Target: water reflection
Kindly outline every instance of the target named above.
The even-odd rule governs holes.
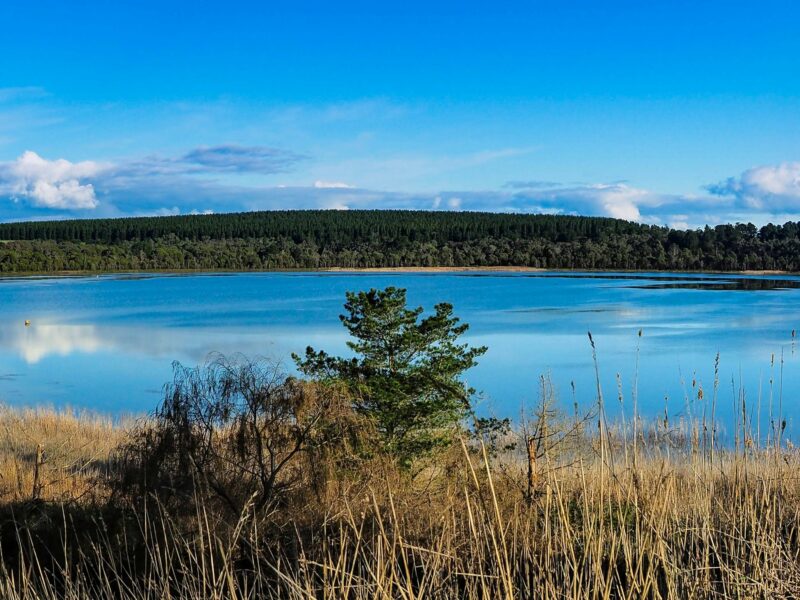
[[[468,375],[470,384],[485,394],[485,411],[512,417],[535,400],[538,376],[549,371],[566,403],[574,381],[577,402],[594,403],[594,373],[586,332],[591,329],[597,343],[603,388],[614,398],[618,373],[626,395],[631,394],[638,330],[643,327],[639,381],[640,406],[654,414],[662,412],[667,397],[671,414],[685,411],[685,381],[694,377],[708,389],[714,381],[713,365],[717,351],[721,354],[720,380],[730,396],[730,380],[743,381],[750,397],[757,398],[769,379],[771,354],[785,352],[784,393],[787,398],[800,397],[800,360],[792,351],[790,331],[800,327],[800,277],[714,275],[594,273],[484,273],[433,274],[361,273],[147,275],[65,278],[0,279],[0,302],[5,320],[0,326],[0,402],[69,404],[113,411],[153,410],[163,384],[170,379],[172,360],[197,365],[211,352],[264,356],[292,370],[291,354],[311,345],[337,353],[347,353],[345,333],[338,319],[346,291],[393,285],[408,288],[409,303],[429,307],[442,300],[455,304],[455,313],[470,325],[469,343],[488,345],[489,351]],[[720,402],[722,416],[728,404]]]
[[[768,279],[738,278],[736,279],[720,279],[671,281],[671,282],[629,286],[633,288],[646,289],[678,289],[732,291],[768,291],[794,289],[800,289],[800,281],[787,279]]]
[[[45,357],[54,355],[66,356],[74,352],[94,353],[99,350],[112,348],[109,344],[104,344],[103,337],[98,334],[97,328],[91,325],[77,325],[37,324],[26,327],[21,322],[19,326],[7,325],[0,328],[0,341],[4,347],[14,349],[27,364],[36,364]]]
[[[28,365],[35,365],[45,359],[55,357],[66,357],[76,354],[98,355],[99,360],[105,361],[114,354],[143,355],[154,358],[161,357],[169,361],[177,359],[200,362],[211,352],[238,353],[254,355],[269,355],[274,348],[274,343],[255,335],[253,331],[240,331],[234,330],[149,327],[104,326],[80,324],[33,323],[26,327],[21,323],[0,325],[0,342],[5,352],[12,351]]]

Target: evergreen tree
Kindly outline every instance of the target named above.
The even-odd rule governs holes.
[[[304,358],[293,356],[301,372],[315,379],[345,382],[353,396],[356,410],[373,419],[382,440],[383,449],[407,466],[416,458],[450,443],[461,421],[471,411],[471,399],[474,392],[459,377],[476,363],[476,359],[487,351],[485,347],[472,348],[457,341],[469,328],[453,315],[453,306],[446,303],[436,304],[433,314],[423,318],[423,307],[409,309],[406,305],[406,289],[390,288],[347,294],[346,311],[340,318],[354,340],[347,343],[356,356],[352,358],[335,357],[308,347]]]

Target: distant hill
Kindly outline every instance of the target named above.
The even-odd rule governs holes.
[[[757,228],[751,224],[724,225],[684,231],[608,218],[572,216],[423,211],[311,211],[272,211],[226,214],[10,223],[0,224],[0,272],[114,271],[176,269],[225,269],[248,270],[441,266],[452,267],[519,266],[562,269],[687,270],[773,270],[800,271],[800,224],[791,222]]]
[[[634,233],[649,230],[648,226],[616,219],[591,217],[430,211],[363,210],[345,211],[323,210],[298,210],[294,211],[267,211],[223,214],[9,223],[0,225],[0,240],[44,240],[116,243],[122,241],[141,241],[173,235],[183,240],[254,238],[283,238],[319,244],[340,244],[405,240],[421,242],[466,241],[490,237],[509,239],[524,239],[543,238],[554,241],[569,241],[582,238],[595,239],[607,235]]]

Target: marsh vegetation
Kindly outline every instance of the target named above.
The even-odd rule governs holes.
[[[195,369],[179,365],[158,409],[146,419],[120,422],[68,412],[5,409],[0,415],[4,443],[0,447],[0,595],[11,598],[620,598],[794,597],[800,590],[800,483],[796,477],[800,455],[785,437],[783,418],[778,408],[762,429],[743,393],[737,400],[738,419],[724,440],[715,416],[720,381],[707,390],[692,384],[691,391],[702,410],[678,422],[640,417],[635,392],[616,394],[621,416],[610,422],[602,387],[589,406],[564,403],[546,375],[539,380],[539,402],[513,422],[474,415],[470,408],[472,392],[460,378],[483,352],[458,341],[465,328],[444,303],[427,316],[406,306],[403,290],[389,289],[349,295],[343,322],[353,336],[353,357],[335,357],[313,348],[297,358],[303,378],[287,376],[267,362],[217,356]]]

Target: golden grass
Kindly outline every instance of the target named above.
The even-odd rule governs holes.
[[[554,447],[538,457],[534,494],[525,496],[529,467],[518,449],[493,458],[481,445],[465,441],[414,478],[393,472],[342,475],[317,497],[310,494],[298,505],[286,508],[296,524],[277,533],[269,528],[276,514],[257,515],[248,507],[237,522],[225,525],[202,507],[180,519],[152,505],[150,511],[138,514],[129,541],[103,531],[79,553],[69,548],[56,548],[57,570],[35,552],[18,565],[0,569],[0,598],[262,598],[313,599],[320,598],[483,599],[506,598],[787,598],[800,596],[800,456],[794,450],[756,447],[718,451],[713,458],[690,441],[681,445],[642,435],[635,449],[628,439],[588,437],[583,445],[561,453]],[[37,445],[44,449],[40,498],[64,503],[59,506],[86,506],[104,497],[96,482],[125,430],[102,418],[48,410],[18,411],[3,409],[0,415],[3,436],[0,452],[3,503],[31,499]],[[136,554],[143,551],[148,559],[137,563]],[[28,535],[22,526],[16,535]]]
[[[95,414],[60,411],[50,408],[14,409],[0,405],[0,503],[34,499],[63,502],[97,498],[102,492],[99,477],[107,467],[108,459],[124,433],[120,427],[115,427],[110,419]]]

